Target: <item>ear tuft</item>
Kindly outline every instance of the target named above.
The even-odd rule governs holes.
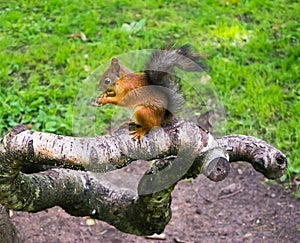
[[[116,58],[112,58],[111,64],[113,72],[114,72],[118,75],[116,76],[120,76],[120,67],[119,60]]]
[[[112,65],[116,63],[119,63],[119,60],[118,59],[114,57],[113,59],[112,57],[111,63]]]

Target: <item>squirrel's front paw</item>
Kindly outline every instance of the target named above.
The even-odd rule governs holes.
[[[106,96],[104,97],[99,98],[98,102],[100,106],[102,106],[108,103],[109,103],[109,101],[107,97]]]
[[[107,97],[106,93],[105,93],[98,95],[95,100],[92,104],[94,106],[101,106],[105,104],[105,98]]]
[[[96,107],[101,106],[101,97],[99,96],[97,96],[94,102],[91,103],[91,105]]]

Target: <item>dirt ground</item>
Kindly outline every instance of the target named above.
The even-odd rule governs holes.
[[[102,221],[97,221],[93,226],[87,226],[86,217],[78,218],[68,215],[60,207],[55,207],[42,212],[32,214],[21,212],[14,212],[12,219],[19,231],[21,242],[29,243],[34,242],[45,242],[49,243],[98,242],[143,242],[150,243],[169,242],[180,243],[205,242],[300,242],[300,200],[294,198],[279,184],[268,181],[248,164],[242,162],[233,164],[229,176],[223,181],[216,183],[209,180],[202,175],[192,181],[183,181],[178,184],[173,193],[173,199],[172,206],[173,216],[164,233],[165,240],[154,240],[123,233]]]

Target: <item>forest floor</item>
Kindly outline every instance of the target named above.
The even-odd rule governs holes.
[[[104,222],[97,220],[94,225],[87,226],[86,221],[87,217],[77,218],[69,215],[60,208],[56,207],[37,213],[14,212],[12,219],[18,229],[21,242],[27,243],[36,242],[58,243],[89,242],[141,242],[150,243],[169,242],[180,243],[205,242],[300,242],[300,200],[295,198],[279,184],[265,179],[261,174],[257,172],[247,163],[233,163],[229,176],[221,182],[213,182],[201,175],[191,181],[182,181],[178,184],[173,193],[172,209],[173,215],[163,234],[164,240],[152,239],[123,233]],[[141,173],[145,166],[134,165],[126,169],[126,173]]]

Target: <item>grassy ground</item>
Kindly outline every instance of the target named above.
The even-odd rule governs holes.
[[[16,123],[32,124],[33,129],[70,135],[73,129],[72,122],[74,107],[77,95],[82,89],[84,80],[101,64],[108,61],[113,55],[118,55],[135,50],[159,48],[169,41],[174,41],[177,45],[189,43],[207,57],[207,62],[211,69],[209,73],[219,98],[226,111],[226,133],[238,133],[256,136],[265,139],[286,153],[290,164],[288,172],[300,174],[300,58],[300,20],[298,1],[288,0],[260,1],[224,0],[196,1],[192,0],[178,1],[135,1],[134,5],[128,0],[110,1],[73,0],[61,1],[6,1],[0,0],[0,136],[4,135]],[[104,124],[107,118],[99,118]]]

